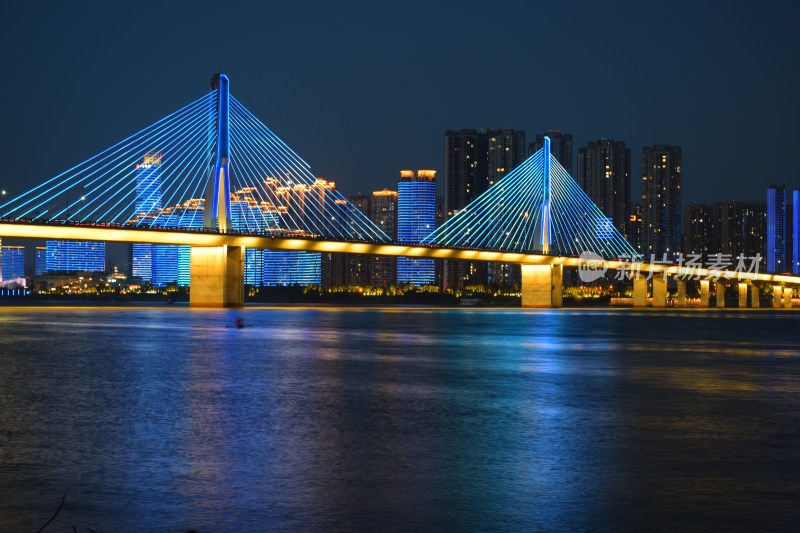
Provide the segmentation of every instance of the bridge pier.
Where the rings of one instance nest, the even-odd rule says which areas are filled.
[[[244,249],[239,246],[232,246],[225,245],[211,247],[191,246],[190,267],[190,306],[213,308],[240,307],[244,304]]]
[[[787,308],[791,308],[792,306],[792,289],[789,287],[785,287],[783,290],[783,307]]]
[[[521,303],[522,307],[537,308],[562,307],[563,265],[543,265],[521,264],[521,290],[522,294]]]
[[[715,280],[716,298],[716,308],[725,308],[725,289],[726,291],[725,285],[720,282],[719,280]]]
[[[748,283],[744,282],[738,282],[738,308],[747,308]]]
[[[653,308],[662,308],[666,307],[667,299],[667,279],[662,275],[655,274],[652,279]]]
[[[681,279],[676,279],[677,288],[676,307],[686,307],[686,301],[687,300],[686,293],[686,281]]]
[[[639,275],[633,279],[633,307],[638,308],[647,307],[647,303],[648,285],[647,278]]]
[[[700,280],[700,306],[704,308],[708,308],[710,301],[710,280]]]
[[[750,283],[750,292],[751,308],[760,308],[760,291],[758,286],[754,283]]]
[[[783,287],[780,285],[773,285],[773,308],[777,308],[782,307],[782,303]]]

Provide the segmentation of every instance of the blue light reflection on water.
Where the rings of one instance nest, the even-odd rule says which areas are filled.
[[[0,309],[0,493],[0,531],[39,528],[66,492],[67,504],[59,515],[59,525],[91,525],[106,530],[162,531],[195,528],[200,531],[287,530],[534,530],[605,528],[783,526],[800,518],[793,505],[799,485],[798,314],[771,312],[532,311],[481,309],[246,309],[242,311],[198,311],[183,309]],[[232,327],[237,316],[245,317],[246,329]]]

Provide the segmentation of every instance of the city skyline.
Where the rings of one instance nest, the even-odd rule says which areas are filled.
[[[210,74],[222,70],[233,76],[235,88],[267,124],[305,155],[317,175],[339,182],[344,193],[353,194],[390,186],[398,167],[442,169],[441,131],[477,125],[537,132],[555,129],[571,133],[576,147],[598,138],[622,139],[632,151],[632,168],[639,169],[642,147],[658,144],[682,145],[686,168],[685,201],[761,200],[763,188],[774,182],[797,182],[790,155],[799,138],[791,126],[800,116],[800,107],[794,96],[800,88],[792,51],[800,47],[794,25],[800,6],[778,1],[755,9],[743,2],[726,3],[723,10],[712,4],[672,3],[669,8],[628,2],[608,7],[583,2],[573,7],[512,2],[484,13],[477,3],[461,3],[458,10],[413,3],[392,7],[378,20],[364,7],[348,3],[300,13],[297,7],[226,5],[229,15],[243,25],[231,41],[210,39],[201,31],[204,9],[179,3],[158,6],[159,18],[173,22],[156,43],[136,38],[135,28],[147,25],[154,10],[145,5],[128,6],[87,3],[76,6],[10,6],[8,17],[17,21],[0,39],[7,46],[2,65],[15,76],[1,105],[7,122],[2,141],[18,155],[7,164],[0,185],[14,193],[59,173],[67,162],[77,162],[183,103],[183,94],[197,94]],[[500,41],[516,53],[497,55],[471,43]],[[469,75],[466,64],[492,64],[498,76]],[[262,33],[259,21],[279,19],[287,23],[270,28],[270,39],[248,38]],[[729,146],[741,144],[745,138],[751,149],[730,158],[718,157]],[[546,17],[549,24],[537,26],[538,40],[527,42],[523,29]],[[602,60],[590,62],[585,42],[603,46]],[[305,37],[301,46],[285,46],[300,30]],[[396,40],[399,34],[425,34],[427,39]],[[632,194],[638,195],[639,177],[634,172]],[[359,135],[378,127],[382,135]],[[554,73],[541,84],[541,71]],[[751,132],[771,130],[769,138]],[[327,22],[335,12],[338,25]],[[610,61],[615,76],[607,76]]]

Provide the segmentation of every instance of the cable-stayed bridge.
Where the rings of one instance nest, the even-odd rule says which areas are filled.
[[[244,248],[347,253],[513,263],[522,264],[523,306],[560,306],[563,267],[626,269],[640,256],[550,153],[548,138],[544,147],[425,238],[422,243],[396,243],[330,184],[314,176],[308,164],[230,93],[228,77],[216,75],[210,92],[140,131],[12,199],[0,207],[0,236],[43,239],[191,245],[191,304],[198,306],[231,306],[243,303],[243,262]],[[691,275],[739,279],[740,301],[755,290],[752,281],[767,281],[783,285],[800,283],[799,277],[692,268]],[[639,263],[637,271],[678,275],[689,274],[686,266]],[[652,277],[653,305],[666,304],[666,278]],[[647,279],[634,279],[634,301],[646,305]],[[708,302],[708,280],[700,284]]]

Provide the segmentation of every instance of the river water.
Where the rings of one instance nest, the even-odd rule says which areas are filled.
[[[37,531],[66,501],[46,531],[162,531],[473,531],[793,529],[800,523],[800,313],[780,310],[726,311],[451,309],[246,308],[238,311],[201,311],[184,308],[60,308],[0,308],[0,532]]]

